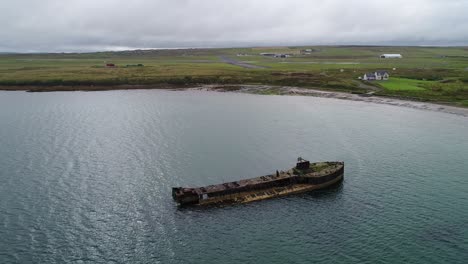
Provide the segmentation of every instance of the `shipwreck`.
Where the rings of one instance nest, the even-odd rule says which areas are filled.
[[[180,205],[216,205],[245,203],[277,197],[311,191],[325,188],[342,181],[344,174],[344,162],[339,161],[327,162],[318,162],[312,163],[299,157],[297,161],[296,166],[286,171],[276,171],[276,173],[258,177],[202,187],[189,188],[183,187],[176,187],[172,188],[172,195],[174,200]]]

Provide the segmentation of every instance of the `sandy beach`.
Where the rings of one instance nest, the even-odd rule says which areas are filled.
[[[446,105],[397,99],[371,95],[373,96],[363,96],[358,94],[330,91],[324,91],[316,89],[305,88],[284,86],[252,85],[227,86],[213,85],[204,85],[198,87],[192,88],[176,89],[179,90],[201,90],[206,91],[229,92],[247,93],[256,94],[262,94],[266,91],[274,89],[275,94],[282,95],[312,96],[317,97],[330,98],[366,102],[404,107],[453,114],[468,117],[468,108],[464,108]]]
[[[300,96],[309,96],[366,102],[391,105],[417,109],[441,112],[468,117],[468,108],[433,103],[404,100],[386,97],[371,95],[356,94],[332,91],[327,91],[311,88],[304,88],[289,86],[253,85],[201,85],[194,87],[179,87],[172,85],[161,86],[149,85],[128,85],[106,86],[48,86],[44,87],[38,86],[10,86],[0,87],[0,90],[7,91],[47,92],[74,91],[84,91],[88,92],[97,91],[126,90],[155,89],[162,89],[180,91],[189,90],[198,91],[233,92],[238,93],[261,94]]]

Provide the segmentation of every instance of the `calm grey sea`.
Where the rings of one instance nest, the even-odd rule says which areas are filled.
[[[148,91],[70,92],[42,93],[0,92],[0,263],[451,263],[467,263],[468,257],[468,118],[446,114],[385,105],[308,97],[270,96],[207,92]],[[175,186],[199,186],[257,176],[292,167],[298,155],[313,161],[345,160],[345,179],[342,184],[329,190],[223,208],[179,209],[172,201],[170,187]]]

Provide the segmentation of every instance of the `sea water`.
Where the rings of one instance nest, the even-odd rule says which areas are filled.
[[[468,118],[453,115],[378,104],[309,97],[265,96],[215,92],[143,90],[133,91],[28,93],[22,92],[0,92],[0,263],[459,263],[466,263],[468,256]],[[339,186],[326,190],[222,208],[178,208],[171,198],[171,186],[201,186],[263,175],[293,167],[298,156],[314,161],[345,161],[345,179]]]

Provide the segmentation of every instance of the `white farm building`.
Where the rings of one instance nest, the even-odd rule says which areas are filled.
[[[382,54],[381,53],[380,58],[401,58],[404,57],[400,54]]]
[[[388,80],[389,78],[389,73],[386,71],[379,70],[374,72],[364,74],[364,75],[362,78],[362,80],[370,81],[373,80]]]

